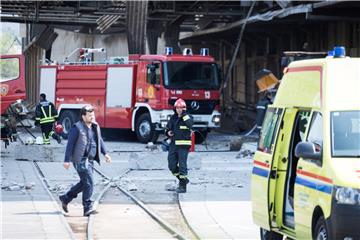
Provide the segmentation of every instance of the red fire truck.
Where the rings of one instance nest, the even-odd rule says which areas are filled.
[[[18,100],[24,100],[26,96],[25,85],[25,69],[24,56],[19,54],[20,55],[1,55],[0,65],[1,67],[0,88],[1,100],[1,115],[5,114],[6,111],[11,104]]]
[[[79,109],[86,104],[90,104],[95,107],[96,121],[104,128],[111,128],[132,129],[140,142],[156,141],[159,133],[163,131],[173,112],[173,105],[177,98],[183,98],[186,102],[190,113],[194,118],[194,128],[205,137],[210,129],[220,127],[219,97],[220,77],[217,65],[212,57],[208,55],[208,49],[202,49],[201,54],[193,55],[191,49],[185,49],[183,54],[173,54],[171,48],[167,48],[164,55],[132,55],[122,58],[112,58],[101,63],[90,62],[80,54],[80,62],[65,62],[61,64],[41,66],[41,73],[40,92],[46,93],[49,101],[54,101],[60,114],[60,121],[64,127],[64,137],[68,133],[71,126],[79,117]],[[81,53],[91,52],[91,49],[82,49]]]
[[[10,141],[16,140],[16,121],[19,114],[25,114],[25,109],[21,101],[26,98],[25,83],[25,65],[24,56],[19,54],[20,55],[0,55],[0,66],[1,70],[0,73],[1,117],[1,138],[5,143],[6,148]]]

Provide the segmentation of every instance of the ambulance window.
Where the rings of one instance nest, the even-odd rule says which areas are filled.
[[[300,111],[298,117],[299,118],[297,122],[298,122],[298,127],[300,139],[301,141],[305,141],[305,133],[308,126],[308,125],[310,118],[310,111]]]
[[[308,136],[308,141],[313,143],[317,146],[315,147],[319,147],[319,151],[322,148],[323,140],[322,115],[322,114],[318,112],[314,112],[312,120],[311,125]]]
[[[147,66],[147,83],[151,84],[151,76],[152,72],[155,72],[156,79],[156,83],[154,84],[160,84],[160,64],[158,63],[152,63]]]
[[[331,135],[332,157],[360,157],[360,110],[355,110],[353,111],[337,111],[331,113]]]
[[[268,153],[272,153],[272,146],[274,142],[276,133],[280,122],[280,118],[282,111],[282,109],[274,109],[270,108],[266,113],[261,132],[260,140],[259,141],[258,150],[264,152]]]

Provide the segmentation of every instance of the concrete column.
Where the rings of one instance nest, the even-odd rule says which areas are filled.
[[[129,54],[142,54],[146,53],[146,29],[147,21],[148,5],[148,1],[126,1],[127,15],[127,32],[128,44]]]

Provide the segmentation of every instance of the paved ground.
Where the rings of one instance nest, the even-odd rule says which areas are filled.
[[[50,194],[44,187],[36,174],[36,171],[30,162],[15,161],[9,158],[2,158],[1,163],[1,175],[2,179],[1,200],[1,216],[2,218],[0,239],[70,239],[75,238],[71,230],[58,206]]]
[[[113,158],[113,164],[102,164],[99,168],[107,175],[113,178],[119,175],[132,166],[131,162],[135,151],[139,160],[146,162],[146,167],[151,166],[150,161],[156,167],[148,169],[133,169],[119,183],[129,190],[167,221],[188,236],[192,236],[185,226],[185,221],[182,217],[181,210],[186,220],[201,239],[258,239],[259,235],[257,226],[252,223],[250,197],[251,156],[247,157],[238,156],[238,152],[228,152],[229,146],[229,141],[238,136],[212,133],[208,136],[207,144],[197,145],[195,150],[200,151],[192,154],[193,161],[201,162],[200,167],[190,170],[189,175],[191,182],[188,186],[188,193],[178,195],[172,191],[167,190],[176,187],[176,182],[167,169],[166,154],[161,152],[160,148],[153,150],[149,150],[146,145],[135,142],[132,138],[105,136],[107,148]],[[41,158],[40,167],[49,181],[50,189],[56,200],[58,195],[62,193],[78,180],[76,172],[71,168],[68,172],[62,168],[63,154],[66,142],[59,145],[55,143],[50,147],[24,146],[24,145],[6,150],[2,149],[2,187],[9,186],[15,175],[26,175],[28,179],[34,171],[30,162],[16,161],[14,159],[31,159],[36,158],[36,151],[46,156]],[[25,227],[22,235],[12,235],[11,229],[22,227],[23,221],[28,215],[20,215],[15,211],[26,212],[42,212],[31,208],[35,205],[42,208],[49,208],[53,203],[48,195],[49,204],[43,204],[46,202],[20,190],[8,191],[2,188],[2,205],[12,202],[15,212],[7,212],[1,213],[6,224],[2,223],[3,237],[14,238],[26,238],[25,232],[30,230]],[[87,219],[82,217],[81,199],[79,196],[70,206],[71,213],[65,217],[72,228],[77,239],[85,239],[84,230]],[[134,223],[130,219],[126,221],[126,210],[130,205],[123,199],[124,209],[122,221],[114,224],[111,220],[109,224],[99,218],[100,223],[96,230],[100,234],[105,229],[110,229],[120,225],[132,227]],[[65,232],[52,231],[50,226],[48,233],[41,220],[33,220],[31,226],[34,232],[46,234],[59,234],[60,239]],[[65,219],[56,208],[48,211],[53,213],[49,215],[36,214],[37,219],[46,216],[62,225],[61,229],[66,229],[67,225],[61,222]],[[117,214],[110,211],[112,202],[108,200],[113,196],[106,195],[107,204],[98,209],[109,214],[107,217],[112,218],[111,214]],[[95,180],[97,194],[102,187],[104,183],[101,177],[97,176]],[[36,181],[36,188],[29,192],[41,191],[45,197],[46,192],[39,181]],[[131,236],[133,229],[128,229],[127,236]],[[248,145],[250,152],[254,150],[254,145]],[[156,236],[160,238],[166,238],[166,234]],[[22,199],[19,201],[8,201],[8,199]],[[42,238],[43,235],[34,235],[35,238]],[[134,210],[134,216],[141,213]],[[24,211],[20,208],[29,208]],[[135,237],[140,235],[133,233]]]

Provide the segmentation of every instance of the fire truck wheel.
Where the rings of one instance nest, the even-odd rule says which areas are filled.
[[[67,139],[71,128],[75,122],[76,122],[78,118],[76,112],[71,110],[67,110],[61,113],[59,121],[63,127],[63,131],[61,135],[64,139]]]
[[[154,142],[156,142],[158,134],[156,133],[154,124],[151,123],[151,118],[149,113],[143,113],[136,121],[136,127],[135,132],[136,130],[136,136],[139,141],[143,143]]]
[[[196,144],[200,144],[204,142],[206,139],[208,132],[207,130],[204,130],[200,131],[196,131],[195,134],[195,142]]]

